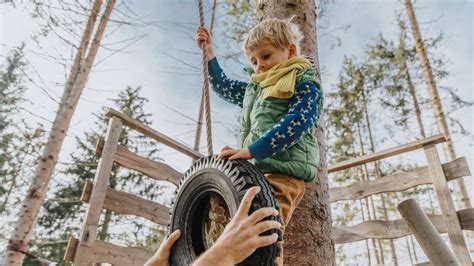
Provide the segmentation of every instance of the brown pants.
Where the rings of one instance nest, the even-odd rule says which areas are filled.
[[[281,230],[283,235],[288,224],[294,211],[302,199],[304,195],[305,191],[305,184],[303,180],[297,179],[291,176],[286,175],[278,173],[267,173],[265,175],[268,181],[275,191],[275,196],[280,205],[279,214],[281,218],[282,226]],[[279,266],[283,266],[283,241],[279,242],[281,249],[280,256],[277,258]]]

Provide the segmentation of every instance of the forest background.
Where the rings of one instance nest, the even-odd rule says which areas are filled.
[[[102,115],[104,106],[119,109],[189,146],[193,146],[202,83],[200,53],[193,39],[198,22],[196,1],[118,1],[89,79],[71,123],[35,233],[36,253],[53,261],[58,261],[68,233],[78,234],[83,210],[77,199],[84,180],[92,177],[96,162],[92,152],[96,133],[102,134],[105,124]],[[401,25],[406,24],[406,55],[420,105],[427,137],[438,133],[417,57],[413,54],[414,44],[403,3],[399,1],[322,1],[319,5],[318,42],[323,87],[327,95],[326,105],[329,163],[360,155],[357,129],[352,127],[360,120],[361,136],[368,152],[368,137],[361,112],[364,102],[347,103],[343,95],[359,98],[360,93],[352,83],[357,77],[358,69],[366,70],[368,65],[381,65],[386,69],[377,86],[368,85],[365,90],[376,151],[419,139],[416,117],[406,90],[406,78],[393,67],[400,61],[392,61],[379,51],[383,48],[396,53],[402,34]],[[8,235],[16,219],[16,206],[24,196],[38,156],[54,117],[74,53],[71,43],[76,43],[81,33],[80,24],[71,26],[73,19],[84,20],[83,15],[51,6],[24,1],[3,1],[0,5],[0,60],[3,92],[13,89],[13,97],[0,105],[3,121],[0,134],[4,150],[2,154],[11,167],[2,166],[0,238],[0,253],[5,250]],[[422,34],[427,43],[445,110],[449,117],[450,127],[458,157],[465,156],[473,170],[473,107],[473,1],[466,0],[444,1],[426,0],[414,2]],[[214,38],[215,52],[228,76],[243,80],[247,79],[241,68],[249,65],[240,49],[242,35],[252,23],[252,2],[227,0],[218,2]],[[109,213],[108,222],[103,222],[100,237],[118,243],[141,245],[153,249],[163,233],[163,228],[155,228],[146,222],[118,218]],[[226,145],[235,146],[239,109],[226,103],[211,92],[214,152]],[[163,161],[179,171],[185,171],[190,163],[190,159],[162,145],[148,141],[131,132],[122,139],[138,152]],[[141,183],[141,176],[114,168],[117,186],[169,204],[172,187],[165,184]],[[334,224],[349,225],[362,222],[357,204],[345,202],[332,205]],[[337,247],[337,261],[350,263],[365,262],[367,253],[362,242]],[[385,173],[424,164],[423,158],[413,153],[387,162],[382,168]],[[423,205],[435,213],[438,208],[432,198],[434,194],[427,188],[416,192]],[[414,190],[387,198],[390,219],[399,217],[394,208],[402,198],[413,196]],[[414,261],[414,252],[404,247],[405,241],[396,241],[399,263]],[[331,187],[346,185],[358,179],[352,173],[330,176]],[[470,197],[474,197],[472,178],[464,178]],[[210,21],[212,1],[206,1],[206,21]],[[390,247],[386,242],[383,247],[390,261]],[[380,201],[375,200],[376,212],[382,213]],[[55,24],[48,14],[56,14],[58,19]],[[423,261],[421,251],[416,247],[419,262]],[[203,136],[201,152],[205,152],[205,140]],[[373,73],[364,72],[370,81]],[[129,232],[122,229],[131,224]]]

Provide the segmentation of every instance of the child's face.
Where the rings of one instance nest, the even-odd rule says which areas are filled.
[[[275,47],[274,45],[269,42],[263,42],[259,44],[252,50],[248,54],[249,58],[252,65],[254,69],[257,74],[263,73],[265,72],[274,66],[296,55],[296,47],[293,43],[288,47],[283,49]]]

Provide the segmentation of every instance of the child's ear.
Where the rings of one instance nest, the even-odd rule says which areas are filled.
[[[294,44],[290,44],[289,49],[289,58],[293,57],[297,55],[296,52],[296,45]]]

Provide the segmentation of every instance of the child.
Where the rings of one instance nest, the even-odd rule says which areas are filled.
[[[245,69],[251,77],[248,83],[227,78],[214,56],[211,37],[207,29],[202,27],[198,28],[197,41],[199,47],[206,41],[210,80],[214,91],[227,101],[243,108],[241,117],[238,150],[225,145],[218,157],[230,156],[229,159],[250,159],[264,174],[275,191],[275,195],[280,205],[280,215],[282,219],[282,233],[290,220],[293,212],[303,197],[305,189],[305,182],[312,182],[316,176],[319,159],[319,150],[317,141],[314,135],[317,127],[323,102],[322,93],[315,78],[315,70],[310,61],[299,55],[299,42],[303,37],[296,25],[288,21],[276,19],[266,19],[251,29],[243,45],[244,50],[253,67]],[[283,251],[277,261],[279,265],[283,265]]]

